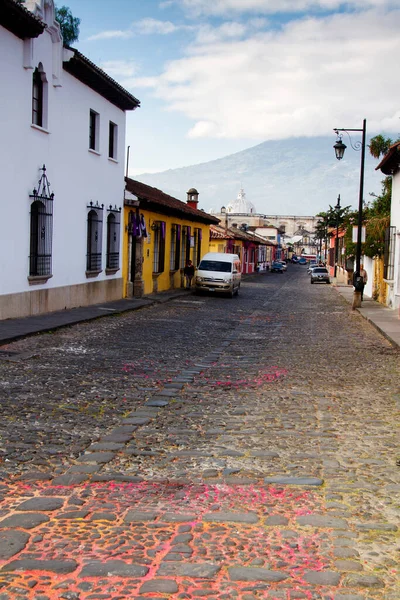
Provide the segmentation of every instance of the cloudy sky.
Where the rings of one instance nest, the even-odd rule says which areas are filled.
[[[361,127],[365,117],[369,133],[380,132],[396,137],[400,132],[400,77],[396,67],[400,53],[400,11],[399,0],[219,0],[72,0],[64,0],[74,15],[81,18],[80,37],[76,47],[141,100],[141,108],[128,116],[127,143],[131,148],[130,173],[156,172],[212,160],[269,140],[279,140],[293,137],[331,135],[333,127]]]

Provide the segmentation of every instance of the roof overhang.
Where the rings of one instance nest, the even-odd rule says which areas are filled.
[[[0,25],[8,30],[21,39],[34,38],[38,37],[43,32],[47,25],[21,4],[18,3],[13,0],[0,0]]]
[[[140,106],[140,101],[127,91],[108,75],[77,50],[66,46],[64,56],[63,67],[66,71],[95,91],[122,110],[133,110]]]
[[[378,165],[375,170],[380,170],[386,175],[393,175],[399,170],[400,166],[400,142],[397,142],[390,147],[388,153],[384,157]]]

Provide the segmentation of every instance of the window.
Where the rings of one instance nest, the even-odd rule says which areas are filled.
[[[190,247],[191,227],[189,226],[182,226],[182,230],[181,251],[181,257],[180,268],[184,268],[187,262],[190,258]]]
[[[32,124],[40,127],[47,128],[47,85],[46,76],[43,70],[43,66],[40,62],[38,66],[34,71],[32,78]]]
[[[51,277],[52,269],[52,241],[53,219],[53,204],[54,194],[50,192],[49,183],[46,174],[46,168],[43,164],[42,173],[39,181],[38,190],[34,189],[33,193],[30,197],[32,201],[30,208],[30,240],[29,273],[29,277]]]
[[[118,128],[116,124],[110,121],[109,124],[109,158],[117,159],[117,143],[118,139],[117,136]]]
[[[98,204],[94,205],[90,203],[87,221],[87,264],[86,268],[87,272],[92,272],[99,273],[102,269],[102,238],[103,212],[103,206],[99,206]]]
[[[180,245],[181,229],[181,225],[173,224],[171,228],[171,235],[170,258],[170,270],[175,271],[179,270],[180,266]]]
[[[161,273],[164,271],[165,251],[165,234],[166,226],[165,222],[160,221],[155,223],[154,236],[154,244],[153,267],[153,273]]]
[[[93,150],[97,152],[99,151],[99,114],[92,110],[90,110],[89,129],[89,149]]]
[[[53,217],[52,212],[52,199],[44,198],[40,200],[36,200],[31,204],[30,223],[30,243],[29,276],[50,276],[52,269],[52,223]]]
[[[106,265],[106,269],[114,271],[119,270],[119,258],[120,236],[120,209],[118,210],[115,206],[114,210],[110,205],[107,221],[107,246]]]
[[[384,264],[384,279],[389,280],[394,280],[394,271],[395,249],[395,236],[396,228],[393,226],[391,226],[386,229],[385,234]]]
[[[201,248],[202,234],[202,230],[199,228],[195,228],[194,231],[194,241],[193,262],[194,266],[197,267],[200,261],[201,257]]]

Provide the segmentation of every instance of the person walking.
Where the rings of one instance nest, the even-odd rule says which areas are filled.
[[[194,276],[195,269],[193,264],[191,260],[188,260],[184,268],[184,274],[186,282],[185,288],[190,289],[192,284],[192,280]]]
[[[360,269],[360,277],[362,278],[361,295],[361,301],[363,300],[363,296],[364,288],[368,280],[368,276],[366,271],[364,268],[363,264],[361,264]]]

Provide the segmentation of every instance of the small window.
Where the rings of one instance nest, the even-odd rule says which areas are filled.
[[[395,249],[395,238],[396,228],[393,226],[391,226],[386,229],[385,234],[384,260],[384,279],[389,280],[394,280]]]
[[[153,267],[153,273],[161,273],[164,271],[165,253],[165,230],[166,226],[165,222],[160,221],[155,224],[154,235],[154,244]]]
[[[202,230],[199,228],[195,228],[194,231],[194,241],[193,262],[194,266],[197,267],[200,261],[201,257],[201,250],[202,234]]]
[[[182,226],[182,230],[181,249],[180,267],[183,269],[189,260],[190,258],[190,248],[191,230],[191,226]]]
[[[109,124],[109,158],[117,159],[117,140],[118,142],[117,136],[118,128],[116,124],[110,121]]]
[[[107,219],[107,248],[106,267],[108,270],[115,271],[119,269],[119,257],[120,235],[120,212],[117,208],[113,209],[110,207]]]
[[[90,110],[89,131],[89,149],[99,152],[99,114],[92,110]]]
[[[171,235],[170,258],[170,270],[175,271],[179,270],[180,266],[180,243],[181,229],[181,225],[173,224],[171,228]]]
[[[47,128],[47,84],[46,75],[43,70],[43,66],[40,62],[38,66],[33,72],[32,85],[32,124],[40,127]]]

